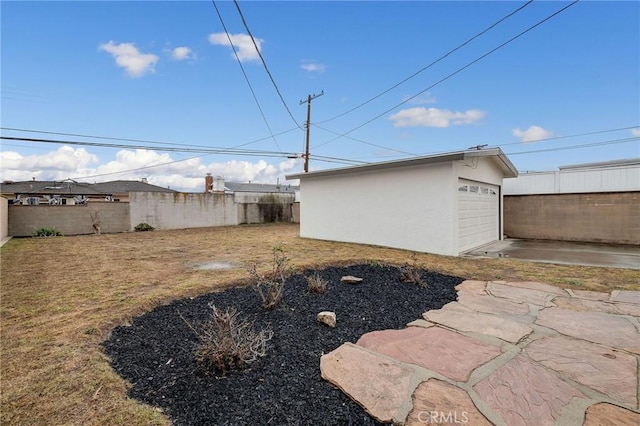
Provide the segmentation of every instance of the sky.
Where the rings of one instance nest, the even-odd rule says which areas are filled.
[[[203,192],[206,172],[235,182],[286,183],[285,175],[303,171],[308,100],[311,95],[310,171],[462,150],[481,145],[501,147],[520,172],[554,170],[559,166],[640,157],[640,2],[634,1],[471,1],[207,1],[2,1],[0,5],[1,29],[1,101],[0,180],[73,180],[87,182],[146,178],[149,183],[188,192]]]

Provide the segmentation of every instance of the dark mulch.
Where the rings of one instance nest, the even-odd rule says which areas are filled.
[[[276,310],[268,311],[261,308],[259,297],[252,287],[235,288],[161,306],[138,318],[128,327],[117,327],[104,345],[105,352],[111,357],[113,368],[133,385],[128,395],[149,404],[161,407],[176,425],[378,425],[359,405],[320,377],[320,356],[335,349],[345,342],[356,342],[362,334],[375,330],[403,328],[407,323],[419,318],[424,311],[439,308],[456,298],[455,286],[463,279],[424,271],[421,278],[428,284],[424,288],[400,282],[398,269],[390,266],[357,265],[349,267],[331,268],[320,271],[320,275],[329,281],[327,292],[323,295],[307,294],[304,275],[312,275],[312,270],[288,279],[283,303]],[[267,354],[244,371],[233,371],[222,377],[204,374],[195,362],[193,351],[198,342],[196,335],[179,316],[178,312],[193,325],[202,324],[211,314],[210,301],[219,308],[236,307],[244,317],[255,321],[254,328],[271,327],[274,333]],[[336,311],[338,324],[332,329],[316,321],[317,313],[325,310]],[[365,278],[360,285],[349,285],[339,282],[344,274]]]

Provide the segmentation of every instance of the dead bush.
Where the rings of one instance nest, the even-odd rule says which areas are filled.
[[[423,281],[421,277],[421,270],[423,269],[419,264],[418,266],[417,257],[414,252],[411,259],[411,265],[408,261],[402,266],[398,268],[400,276],[399,277],[400,281],[402,282],[415,284],[421,287],[426,286],[426,282]]]
[[[240,369],[244,368],[266,354],[267,342],[273,337],[273,332],[269,329],[264,329],[256,332],[253,327],[253,323],[241,318],[236,308],[228,308],[224,311],[218,310],[215,305],[210,305],[212,312],[210,319],[201,326],[199,330],[182,318],[195,333],[200,341],[194,353],[198,363],[206,372],[223,375],[231,369]]]
[[[257,270],[257,265],[253,265],[249,268],[249,272],[253,275],[256,280],[255,288],[262,300],[262,306],[266,309],[273,309],[280,303],[283,297],[286,280],[289,274],[289,270],[288,266],[289,260],[286,256],[282,247],[277,246],[272,249],[273,259],[272,272],[268,275],[261,275]]]
[[[326,292],[328,281],[322,278],[318,272],[315,272],[314,275],[305,277],[307,284],[307,289],[308,293],[323,294]]]

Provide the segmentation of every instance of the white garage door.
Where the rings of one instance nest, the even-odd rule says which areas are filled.
[[[459,252],[463,252],[499,239],[499,187],[495,185],[459,179],[458,192],[458,206]]]

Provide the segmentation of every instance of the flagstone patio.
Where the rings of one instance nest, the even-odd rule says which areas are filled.
[[[364,334],[356,344],[346,343],[321,358],[322,377],[336,386],[365,408],[367,412],[381,422],[411,425],[433,424],[558,425],[639,425],[640,421],[638,364],[640,360],[640,291],[615,291],[608,293],[563,289],[536,282],[497,282],[466,281],[457,286],[458,300],[438,310],[429,311],[402,330],[382,330]]]

